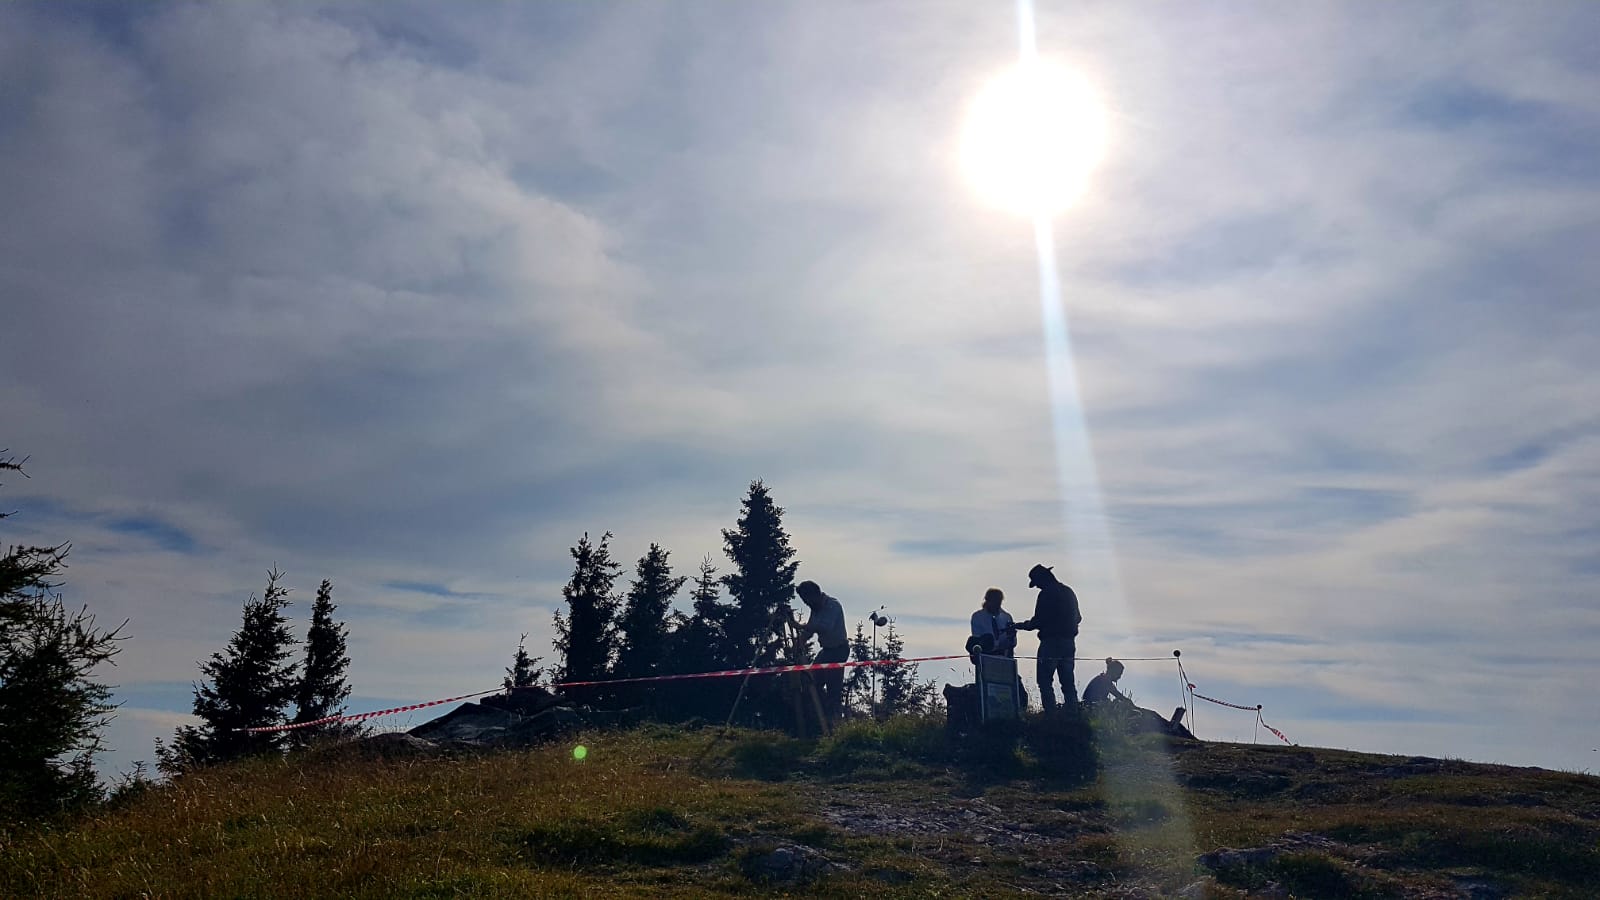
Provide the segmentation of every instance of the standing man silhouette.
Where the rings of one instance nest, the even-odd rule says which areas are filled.
[[[1052,682],[1058,677],[1062,687],[1064,709],[1071,713],[1079,710],[1074,675],[1075,640],[1082,620],[1076,593],[1070,587],[1058,581],[1050,567],[1038,563],[1029,572],[1029,586],[1039,590],[1033,617],[1016,625],[1018,629],[1039,632],[1037,678],[1045,712],[1053,712],[1057,704]]]

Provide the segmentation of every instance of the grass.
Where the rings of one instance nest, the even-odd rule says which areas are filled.
[[[1458,893],[1461,883],[1481,883],[1514,895],[1586,897],[1600,880],[1600,779],[1581,775],[1287,747],[1178,743],[1034,722],[1016,736],[950,743],[937,720],[904,719],[881,723],[849,723],[825,741],[799,741],[777,733],[737,732],[712,744],[713,733],[655,726],[586,734],[559,745],[473,757],[377,759],[323,752],[230,765],[150,789],[75,823],[0,833],[0,896],[710,897],[806,893],[823,896],[1020,896],[1029,891],[1093,896],[1116,890],[1166,897],[1200,881],[1204,896],[1239,896],[1274,885],[1297,896],[1356,898]],[[754,873],[765,854],[780,846],[810,847],[840,867],[797,884],[768,881]],[[1210,873],[1195,857],[1222,847],[1263,847],[1279,843],[1286,850]],[[570,752],[579,742],[590,749],[581,763]]]

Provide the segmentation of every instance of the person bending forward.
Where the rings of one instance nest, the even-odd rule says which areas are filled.
[[[842,606],[836,599],[822,592],[815,582],[807,580],[800,583],[795,591],[810,610],[808,619],[800,629],[802,641],[815,634],[819,642],[820,650],[814,662],[821,663],[833,663],[849,661],[849,640]],[[841,714],[844,674],[843,669],[830,669],[815,673],[825,712],[831,722],[837,722]]]

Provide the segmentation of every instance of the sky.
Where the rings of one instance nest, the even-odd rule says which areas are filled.
[[[1109,108],[1107,149],[1084,194],[1052,224],[1077,400],[1051,401],[1033,225],[975,195],[958,165],[963,115],[986,82],[1017,59],[1017,23],[1010,5],[920,2],[856,4],[5,4],[0,22],[0,445],[30,462],[0,489],[5,543],[72,541],[64,598],[126,628],[106,767],[124,770],[184,720],[200,661],[223,646],[272,566],[285,570],[300,628],[325,577],[349,626],[353,712],[494,687],[523,632],[544,656],[576,539],[609,531],[626,566],[659,541],[683,574],[714,557],[752,479],[772,488],[807,577],[841,600],[853,623],[883,605],[915,656],[960,652],[968,616],[991,584],[1026,616],[1028,567],[1045,561],[1080,592],[1080,656],[1182,657],[1202,694],[1255,705],[1296,743],[1592,771],[1600,769],[1593,697],[1600,623],[1600,304],[1600,10],[1590,4],[1039,4],[1038,52],[1084,73]],[[1142,704],[1169,711],[1180,699],[1175,665],[1139,661],[1123,682]],[[1251,740],[1254,716],[1201,704],[1194,724],[1202,738]],[[1068,463],[1097,477],[1087,493],[1061,483]],[[960,683],[967,669],[938,664],[923,677]]]

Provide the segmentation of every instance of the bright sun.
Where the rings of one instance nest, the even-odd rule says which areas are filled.
[[[966,121],[962,144],[962,163],[967,175],[987,202],[1030,217],[1051,217],[1068,206],[1085,190],[1089,174],[1104,154],[1107,132],[1104,107],[1087,81],[1080,75],[1034,58],[992,79],[974,101]]]

